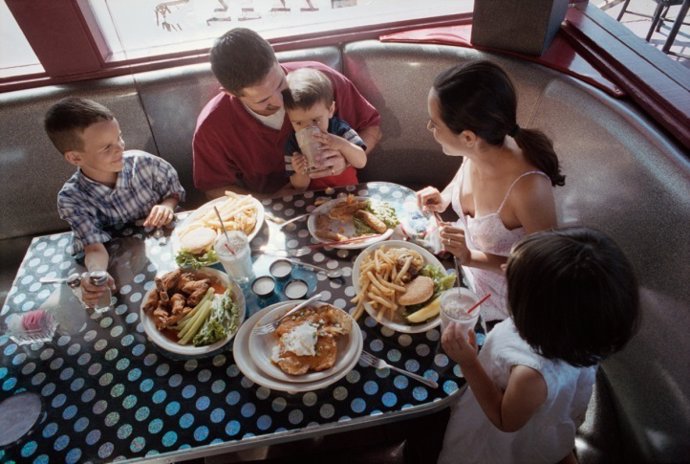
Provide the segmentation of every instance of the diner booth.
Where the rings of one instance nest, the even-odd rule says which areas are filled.
[[[313,41],[277,47],[280,62],[318,60],[344,73],[380,112],[383,138],[360,174],[361,189],[385,193],[389,183],[414,190],[427,185],[443,188],[458,168],[460,159],[444,156],[427,130],[426,97],[434,77],[441,69],[485,58],[504,67],[517,86],[519,127],[540,128],[552,139],[566,175],[566,185],[555,190],[560,223],[595,227],[611,235],[629,256],[639,276],[643,319],[638,333],[624,350],[602,363],[586,420],[578,432],[577,453],[581,463],[630,462],[684,462],[690,455],[690,344],[686,335],[690,322],[690,285],[686,282],[690,252],[690,145],[687,140],[688,92],[675,104],[685,111],[685,132],[667,122],[629,91],[621,75],[602,68],[593,57],[574,52],[580,68],[490,47],[472,47],[462,21],[440,40],[438,31],[371,32],[338,37],[333,43]],[[400,394],[392,376],[377,375],[361,363],[340,381],[311,393],[282,393],[262,387],[239,373],[229,346],[218,356],[203,360],[168,359],[148,341],[137,318],[140,303],[124,291],[117,293],[118,303],[110,316],[85,318],[86,330],[56,335],[51,342],[19,346],[1,334],[0,400],[26,391],[41,394],[41,414],[30,434],[0,451],[0,460],[55,462],[96,462],[124,459],[172,462],[205,458],[209,462],[230,462],[262,449],[289,462],[290,453],[337,462],[425,462],[437,453],[449,403],[465,382],[451,366],[426,366],[443,388],[422,395],[410,379],[410,404],[379,404],[359,410],[337,408],[360,399],[365,403],[390,392]],[[192,183],[191,141],[198,113],[219,88],[205,58],[198,63],[0,93],[0,190],[2,217],[0,225],[0,294],[4,300],[0,321],[11,313],[40,307],[51,293],[36,282],[41,275],[63,276],[75,266],[60,264],[67,226],[56,214],[56,193],[72,172],[42,131],[42,118],[49,106],[64,96],[89,97],[109,107],[118,118],[128,148],[139,148],[167,159],[176,169],[189,196],[182,208],[191,211],[207,201]],[[418,339],[378,329],[371,317],[361,319],[366,350],[375,339],[384,346]],[[262,204],[270,214],[280,217],[296,199],[276,199]],[[569,13],[572,24],[596,16],[583,4]],[[336,413],[308,416],[314,403],[335,403]],[[422,344],[433,353],[441,352],[437,328]],[[357,253],[327,256],[350,270]],[[307,416],[301,421],[282,420],[292,409]],[[353,393],[366,380],[377,393]],[[141,421],[133,416],[145,405],[151,416]],[[152,425],[155,416],[165,421],[163,431]],[[185,422],[185,409],[193,412],[193,427]],[[240,403],[230,400],[234,390],[242,390]],[[131,291],[142,283],[118,282]],[[273,232],[267,221],[259,239]],[[264,425],[244,405],[266,418]],[[147,280],[156,273],[150,269],[141,274]],[[687,75],[678,84],[689,90]],[[241,429],[236,435],[226,432],[235,425]],[[129,416],[130,433],[121,427]],[[115,333],[109,324],[121,327],[124,333]],[[255,428],[244,428],[249,416]],[[171,414],[174,402],[182,411]],[[218,423],[212,414],[224,416]]]

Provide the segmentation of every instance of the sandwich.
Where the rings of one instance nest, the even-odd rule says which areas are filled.
[[[398,302],[400,305],[407,306],[416,305],[424,302],[431,298],[434,292],[434,280],[430,277],[422,275],[419,275],[405,285],[405,292],[398,297]]]
[[[398,303],[404,307],[403,316],[408,323],[414,324],[423,322],[437,316],[440,311],[440,296],[443,291],[453,286],[456,279],[455,273],[450,273],[446,274],[444,270],[432,265],[426,265],[421,270],[419,274],[405,286],[406,291],[398,297]]]
[[[176,257],[176,262],[180,267],[198,269],[198,268],[210,265],[218,261],[218,257],[213,247],[218,233],[214,229],[206,227],[197,227],[186,231],[183,235],[180,235],[179,240],[180,247]]]

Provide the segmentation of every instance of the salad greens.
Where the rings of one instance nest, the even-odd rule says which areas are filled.
[[[434,282],[434,292],[428,300],[422,303],[405,307],[405,315],[411,314],[424,307],[430,301],[432,301],[439,296],[444,291],[452,287],[456,279],[455,272],[447,273],[444,269],[434,265],[427,264],[420,270],[419,275],[430,277]]]
[[[218,261],[218,257],[214,249],[210,249],[202,255],[196,256],[189,252],[182,250],[177,253],[175,260],[178,266],[185,268],[199,269],[202,267],[210,266]]]
[[[222,296],[218,296],[213,299],[211,311],[210,315],[193,339],[193,344],[196,346],[209,345],[223,339],[236,331],[239,324],[239,313],[237,305],[233,301],[230,288]]]
[[[178,343],[185,345],[192,343],[196,346],[210,345],[225,338],[236,331],[239,325],[239,309],[233,300],[231,289],[227,289],[223,295],[215,295],[214,289],[210,287],[200,302],[183,318],[174,327],[178,332]]]

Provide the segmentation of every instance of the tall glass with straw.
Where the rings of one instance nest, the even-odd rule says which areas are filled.
[[[223,233],[219,234],[215,242],[214,247],[219,260],[225,270],[231,278],[241,285],[248,283],[254,276],[251,258],[251,254],[248,237],[241,231],[228,231],[225,226],[224,222],[217,208],[214,205],[214,210],[219,220],[221,229]]]

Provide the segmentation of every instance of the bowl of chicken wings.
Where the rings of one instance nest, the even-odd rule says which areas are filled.
[[[223,272],[210,268],[201,268],[197,270],[189,270],[177,269],[154,277],[154,286],[145,294],[140,310],[140,315],[145,333],[152,342],[165,351],[185,356],[204,356],[215,352],[230,342],[244,320],[246,310],[244,297],[240,287]]]

